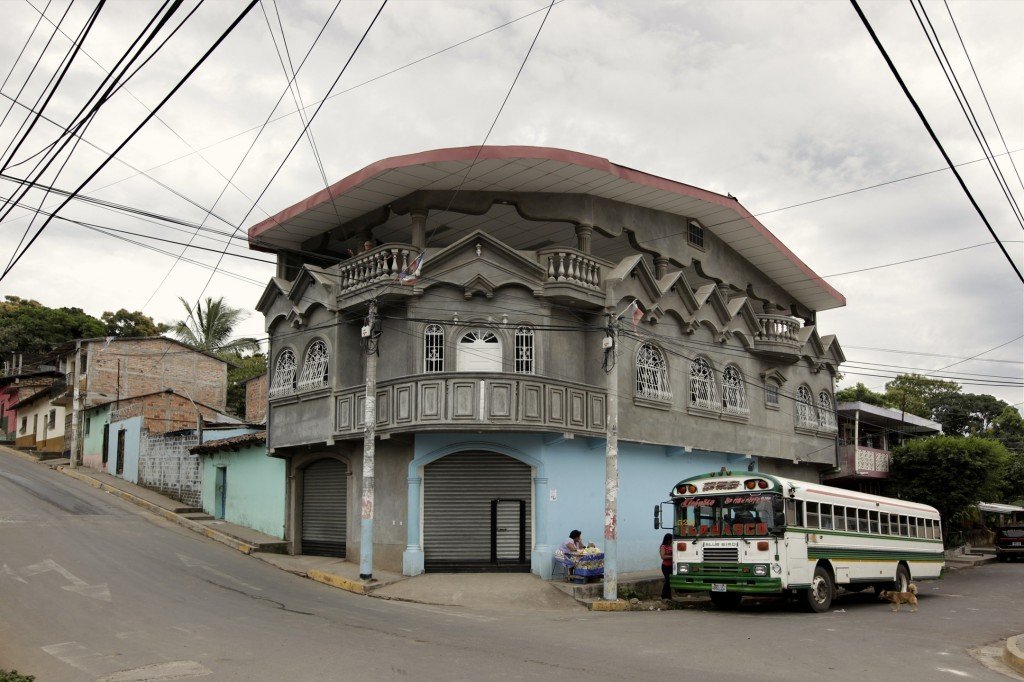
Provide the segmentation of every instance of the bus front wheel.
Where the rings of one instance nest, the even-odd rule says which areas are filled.
[[[742,599],[742,595],[734,592],[710,592],[710,599],[713,605],[717,608],[725,610],[737,609]]]
[[[808,610],[817,613],[827,612],[831,604],[834,592],[834,585],[830,572],[823,566],[819,565],[815,569],[811,584],[804,592],[804,602]]]

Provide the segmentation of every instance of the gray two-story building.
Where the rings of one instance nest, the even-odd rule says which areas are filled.
[[[836,464],[835,374],[844,357],[836,339],[817,332],[816,313],[844,305],[845,300],[732,198],[569,151],[534,147],[472,147],[431,151],[377,162],[249,229],[251,247],[277,254],[278,270],[258,304],[271,340],[268,434],[269,453],[287,460],[287,537],[294,552],[355,557],[359,554],[361,481],[368,341],[377,351],[374,566],[411,575],[434,570],[528,570],[549,576],[552,551],[574,527],[602,545],[609,369],[617,380],[619,433],[618,570],[654,568],[660,534],[652,529],[651,509],[683,477],[724,467],[757,470],[813,480]],[[608,325],[618,315],[618,344],[607,349]],[[380,322],[364,331],[370,302],[375,302]]]

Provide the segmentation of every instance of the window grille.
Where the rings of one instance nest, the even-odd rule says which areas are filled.
[[[515,373],[532,374],[535,372],[534,356],[535,351],[534,340],[534,332],[532,328],[525,326],[520,326],[516,328],[515,337],[515,345],[514,368]]]
[[[701,356],[691,361],[690,370],[690,400],[692,406],[713,410],[721,410],[721,403],[718,399],[717,394],[715,373],[709,361]]]
[[[824,429],[836,430],[837,428],[835,411],[831,395],[828,391],[821,391],[818,396],[818,425]]]
[[[431,324],[426,327],[424,334],[424,371],[430,373],[444,371],[444,332],[442,326],[435,324]]]
[[[302,367],[302,371],[297,383],[297,387],[300,391],[328,386],[329,353],[326,343],[321,340],[316,340],[307,350]]]
[[[272,384],[269,391],[270,397],[274,397],[287,394],[293,391],[295,387],[295,382],[296,362],[294,353],[289,349],[285,349],[278,357],[275,367]]]
[[[779,385],[773,381],[768,380],[765,384],[765,402],[769,405],[778,406],[780,401],[779,398]]]
[[[745,388],[742,375],[737,367],[731,365],[726,367],[723,373],[723,406],[726,412],[741,414],[747,414],[749,411],[746,400],[745,393]]]
[[[817,421],[813,397],[810,389],[806,386],[799,386],[797,393],[795,407],[796,426],[808,428],[817,428]]]
[[[637,396],[664,400],[670,400],[672,396],[668,381],[667,365],[660,350],[653,346],[645,343],[640,346],[636,362],[637,373],[636,386],[636,392]]]
[[[704,248],[705,240],[704,228],[694,221],[691,221],[688,226],[688,239],[689,243],[700,248]]]

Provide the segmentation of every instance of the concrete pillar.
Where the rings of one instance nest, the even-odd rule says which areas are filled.
[[[531,572],[546,580],[551,579],[554,547],[548,542],[548,529],[547,525],[548,511],[548,489],[549,479],[545,477],[533,477],[534,491],[534,547],[531,558]]]
[[[667,274],[669,261],[667,257],[661,256],[654,257],[655,277],[659,280]]]
[[[424,249],[426,245],[426,222],[428,214],[428,209],[415,209],[410,212],[411,220],[411,233],[412,231],[411,243],[419,249]]]
[[[592,226],[581,224],[576,226],[575,230],[577,238],[577,249],[587,254],[591,253],[591,238],[593,229]]]
[[[411,476],[406,479],[408,484],[407,495],[407,546],[403,554],[403,575],[410,576],[418,575],[424,573],[424,555],[421,543],[420,532],[421,523],[420,516],[422,485],[422,478],[418,476]]]

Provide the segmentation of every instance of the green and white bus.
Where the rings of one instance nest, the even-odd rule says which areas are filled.
[[[893,589],[904,592],[912,579],[938,578],[944,563],[941,521],[937,510],[926,505],[757,473],[723,471],[683,479],[672,489],[671,499],[655,507],[655,528],[673,528],[673,566],[670,584],[675,591],[709,592],[712,602],[720,608],[736,608],[744,595],[774,595],[798,597],[814,613],[828,610],[839,586],[849,591]]]

